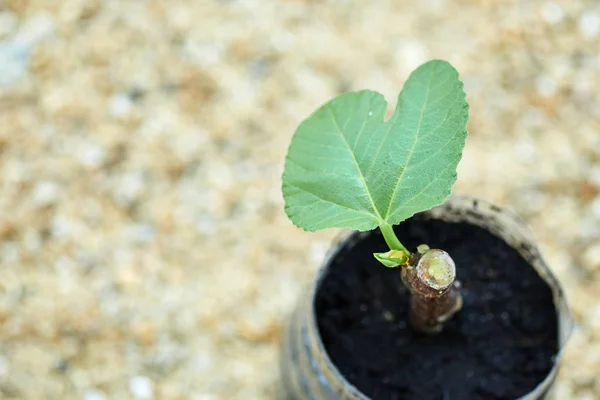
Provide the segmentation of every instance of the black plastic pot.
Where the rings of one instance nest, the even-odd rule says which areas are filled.
[[[281,380],[278,395],[280,400],[371,399],[346,379],[327,352],[319,328],[316,303],[324,282],[336,257],[373,236],[378,235],[377,231],[347,234],[335,245],[314,283],[300,300],[286,327],[282,346],[280,362]],[[556,350],[547,374],[540,380],[532,390],[518,398],[523,400],[546,399],[556,376],[562,350],[574,326],[562,290],[542,259],[530,232],[521,220],[511,213],[485,202],[467,197],[452,196],[445,204],[415,216],[417,220],[435,220],[447,223],[458,223],[467,224],[482,228],[514,249],[537,274],[550,289],[549,297],[555,308]],[[442,391],[437,398],[444,400],[448,398]],[[458,280],[462,278],[459,264],[457,270]],[[420,398],[412,394],[402,398]],[[373,268],[384,268],[374,263]]]

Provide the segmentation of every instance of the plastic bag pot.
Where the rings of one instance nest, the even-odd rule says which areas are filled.
[[[372,399],[347,380],[327,352],[320,333],[315,304],[325,278],[330,271],[332,262],[344,252],[373,235],[380,235],[376,230],[371,232],[353,232],[337,242],[327,258],[315,281],[300,300],[286,327],[281,349],[280,366],[281,377],[278,393],[279,400]],[[415,216],[414,219],[466,224],[481,228],[502,241],[515,250],[546,284],[550,290],[556,316],[556,349],[551,367],[545,376],[537,382],[533,389],[516,397],[523,400],[545,399],[550,392],[556,376],[562,350],[574,326],[561,288],[541,257],[531,233],[521,220],[513,214],[493,205],[474,198],[451,196],[445,204]],[[446,399],[446,394],[442,391],[437,398]],[[375,262],[373,268],[385,268]],[[460,266],[457,266],[458,279],[460,280]],[[418,398],[410,395],[405,398]]]

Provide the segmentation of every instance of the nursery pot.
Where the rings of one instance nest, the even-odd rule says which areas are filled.
[[[441,333],[430,335],[416,333],[408,324],[409,294],[401,281],[399,269],[387,269],[373,259],[372,252],[385,251],[385,243],[378,230],[348,234],[334,246],[315,281],[299,302],[286,327],[282,345],[280,364],[281,377],[278,395],[280,400],[373,399],[465,400],[476,399],[547,399],[555,378],[561,353],[573,326],[563,292],[541,257],[531,233],[520,219],[503,209],[477,199],[453,196],[443,205],[416,215],[395,228],[398,237],[410,249],[422,243],[446,250],[454,258],[464,306],[445,326]]]

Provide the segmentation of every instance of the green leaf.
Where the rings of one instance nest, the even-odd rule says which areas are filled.
[[[299,125],[292,139],[285,162],[282,187],[287,215],[299,227],[311,231],[335,227],[346,227],[361,231],[374,229],[383,223],[394,225],[419,212],[441,204],[447,198],[456,179],[456,167],[461,157],[467,133],[468,105],[457,71],[446,61],[435,60],[422,65],[411,74],[399,96],[394,114],[388,121],[384,121],[387,103],[381,94],[367,90],[342,94],[321,107]]]
[[[373,253],[374,257],[379,261],[385,266],[389,268],[399,267],[397,266],[405,265],[409,260],[408,256],[402,251],[396,250],[391,250],[384,253]]]

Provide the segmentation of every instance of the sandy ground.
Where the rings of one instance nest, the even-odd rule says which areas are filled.
[[[281,322],[305,284],[311,280],[336,231],[306,233],[294,228],[283,212],[280,179],[287,144],[297,124],[324,101],[343,91],[368,88],[382,92],[392,103],[411,69],[430,58],[448,58],[461,72],[471,106],[470,134],[454,192],[474,195],[514,209],[532,226],[548,263],[564,285],[579,326],[567,350],[557,388],[557,399],[600,399],[600,163],[600,6],[590,1],[431,0],[427,1],[193,0],[0,0],[0,399],[194,399],[271,399],[277,376],[277,346]]]

